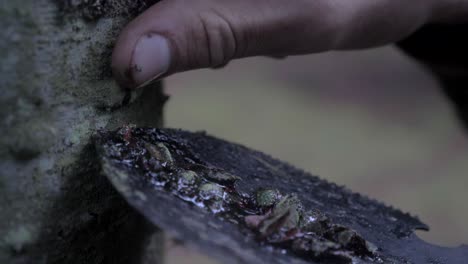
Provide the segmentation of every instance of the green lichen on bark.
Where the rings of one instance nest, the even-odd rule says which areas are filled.
[[[57,0],[57,3],[64,14],[71,15],[78,15],[88,20],[93,21],[103,17],[115,17],[124,15],[127,16],[131,16],[140,13],[151,5],[158,1],[152,0]]]
[[[45,263],[78,263],[89,256],[87,263],[122,262],[126,263],[136,261],[140,256],[135,252],[144,245],[146,237],[152,232],[150,227],[126,205],[95,168],[93,149],[89,147],[90,137],[97,129],[106,127],[111,128],[130,122],[142,125],[161,126],[162,109],[165,99],[158,84],[131,95],[113,81],[109,64],[113,45],[120,30],[132,17],[148,6],[141,1],[78,1],[26,0],[22,1],[2,1],[0,5],[0,40],[0,88],[0,124],[2,131],[0,144],[0,263]],[[90,20],[80,10],[88,9],[99,3],[105,4],[105,13]],[[132,257],[113,261],[109,259],[112,249],[106,244],[114,241],[116,245],[113,249]],[[123,235],[130,232],[132,224],[141,227],[129,238],[133,246],[126,245]],[[79,251],[86,241],[91,241],[89,250]],[[65,3],[78,3],[78,9],[70,9]],[[118,219],[128,219],[127,224]]]

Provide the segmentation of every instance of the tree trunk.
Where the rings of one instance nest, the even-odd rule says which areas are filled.
[[[125,23],[155,1],[134,0],[24,0],[19,1],[1,1],[0,6],[0,56],[0,120],[1,124],[0,153],[0,263],[126,263],[161,262],[161,234],[142,217],[127,205],[101,174],[90,139],[96,130],[102,128],[110,129],[128,123],[144,126],[160,126],[162,122],[161,114],[165,98],[158,83],[137,93],[121,90],[111,78],[110,59],[114,40]]]

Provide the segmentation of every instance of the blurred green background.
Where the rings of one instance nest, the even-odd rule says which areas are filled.
[[[355,191],[360,192],[418,216],[431,227],[431,231],[418,233],[422,238],[436,244],[453,246],[468,242],[468,135],[457,120],[450,103],[444,96],[436,80],[422,67],[393,48],[386,47],[372,50],[353,52],[336,52],[323,54],[292,57],[281,60],[266,58],[256,58],[234,61],[224,68],[217,70],[199,70],[178,74],[168,78],[166,84],[166,92],[171,95],[166,111],[166,126],[193,130],[204,130],[213,135],[263,151],[331,181],[344,185]],[[194,258],[187,258],[189,252],[172,248],[169,252],[169,263],[193,263]]]

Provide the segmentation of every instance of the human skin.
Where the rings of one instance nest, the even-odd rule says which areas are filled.
[[[295,0],[291,1],[277,0],[163,0],[151,7],[125,27],[117,40],[112,57],[112,66],[115,78],[124,88],[136,88],[158,79],[178,72],[201,68],[215,68],[223,66],[233,59],[254,56],[265,56],[282,57],[292,55],[315,53],[334,50],[360,49],[379,46],[395,42],[404,38],[426,24],[435,23],[459,23],[468,22],[468,0]]]

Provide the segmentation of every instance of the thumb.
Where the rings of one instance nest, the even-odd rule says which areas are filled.
[[[294,6],[286,1],[278,0],[163,0],[150,8],[126,26],[118,38],[113,54],[112,62],[115,78],[126,87],[138,87],[173,73],[192,69],[209,67],[214,68],[222,66],[235,58],[259,55],[279,56],[315,52],[330,49],[333,45],[333,30],[327,20],[330,7],[324,4],[329,1],[296,0]]]

